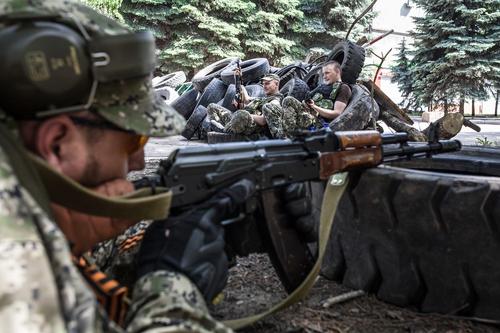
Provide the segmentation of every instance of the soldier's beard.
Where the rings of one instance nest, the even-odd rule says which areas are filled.
[[[90,153],[88,160],[81,178],[79,182],[82,185],[88,187],[96,187],[100,185],[103,181],[100,179],[99,172],[99,165],[97,161],[97,159],[94,154]]]

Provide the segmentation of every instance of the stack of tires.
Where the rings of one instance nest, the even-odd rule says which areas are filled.
[[[323,63],[330,60],[336,60],[341,64],[343,79],[347,84],[355,84],[364,64],[365,53],[363,48],[349,41],[342,41],[335,45],[331,52],[316,61],[311,63],[298,62],[279,68],[270,66],[269,61],[264,58],[258,58],[246,60],[240,63],[242,70],[242,82],[251,97],[260,97],[265,95],[263,89],[259,84],[260,78],[269,73],[277,74],[280,78],[280,93],[285,96],[292,96],[301,101],[305,99],[309,92],[322,82],[321,69]],[[207,106],[212,103],[216,103],[234,112],[235,108],[232,103],[236,93],[234,72],[238,58],[226,58],[209,65],[195,74],[191,81],[193,89],[184,93],[170,103],[172,107],[185,117],[187,123],[182,135],[189,140],[197,135],[197,139],[205,139],[210,129],[210,122],[207,118]],[[241,139],[238,135],[221,141],[233,141]],[[219,133],[217,137],[225,135]]]
[[[206,118],[208,105],[212,103],[216,103],[234,111],[233,101],[236,93],[234,73],[234,69],[236,68],[237,58],[227,58],[216,62],[204,68],[194,75],[191,81],[193,89],[186,92],[172,102],[171,106],[182,115],[188,121],[182,135],[189,140],[197,134],[199,139],[204,138],[209,128],[209,122]],[[257,58],[241,62],[243,84],[244,84],[250,96],[254,97],[265,96],[261,86],[257,84],[262,76],[269,73],[270,68],[268,60],[263,58]]]

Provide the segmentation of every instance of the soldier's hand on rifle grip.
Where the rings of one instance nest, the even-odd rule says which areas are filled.
[[[316,221],[312,218],[312,199],[309,194],[308,196],[307,183],[294,183],[285,187],[283,191],[283,197],[285,204],[285,209],[292,220],[293,225],[297,229],[307,242],[317,241],[318,226]]]
[[[255,185],[247,180],[242,180],[219,192],[210,199],[175,216],[171,216],[167,219],[153,222],[146,232],[139,252],[137,266],[138,277],[160,270],[174,271],[183,273],[193,281],[202,293],[206,301],[211,301],[225,286],[228,274],[228,261],[224,249],[225,245],[223,228],[220,224],[221,221],[237,216],[247,200],[255,191]]]

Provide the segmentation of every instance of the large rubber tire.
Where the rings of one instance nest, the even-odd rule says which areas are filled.
[[[335,60],[341,64],[342,74],[342,81],[351,84],[355,84],[358,77],[361,72],[364,65],[365,57],[365,49],[362,47],[350,41],[342,41],[336,44],[328,56],[328,60]]]
[[[234,84],[230,84],[232,85],[229,85],[226,91],[225,95],[221,104],[222,106],[231,111],[236,111],[236,107],[232,104],[235,99],[236,93],[236,88]]]
[[[189,140],[191,139],[198,129],[207,115],[207,108],[201,105],[199,105],[194,111],[187,121],[184,129],[181,134],[184,137]]]
[[[191,81],[193,85],[198,91],[202,92],[205,88],[212,80],[212,79],[220,77],[221,72],[226,68],[229,67],[237,61],[237,58],[226,58],[211,64],[198,72],[194,75]]]
[[[266,95],[262,86],[258,84],[251,84],[253,85],[249,85],[245,86],[245,90],[246,89],[249,96],[252,97],[263,97]]]
[[[303,81],[297,78],[295,78],[290,80],[287,84],[280,89],[280,93],[284,95],[285,97],[288,96],[292,96],[298,100],[298,101],[302,101],[306,99],[306,97],[310,90],[307,84]]]
[[[197,103],[198,91],[194,89],[191,89],[172,101],[170,105],[186,119],[190,116],[194,109]]]
[[[296,63],[288,65],[279,70],[276,74],[280,76],[280,88],[284,87],[285,84],[293,78],[297,78],[302,79],[306,76],[308,72],[305,68],[304,64],[300,62],[296,62]]]
[[[339,281],[351,288],[373,292],[382,300],[401,306],[410,306],[424,312],[446,313],[500,320],[500,294],[500,177],[480,175],[500,172],[500,150],[481,150],[465,147],[462,152],[438,155],[426,161],[425,166],[416,159],[415,166],[433,170],[434,166],[441,172],[416,170],[391,166],[384,166],[356,173],[351,173],[350,183],[339,205],[323,265],[322,273],[325,277]],[[472,170],[480,176],[464,175]],[[406,167],[412,166],[412,161],[404,162]]]
[[[265,58],[256,58],[244,61],[240,63],[241,68],[243,84],[246,84],[250,82],[254,82],[258,81],[261,77],[268,73],[270,68],[268,60]],[[221,79],[227,84],[235,84],[234,71],[235,65],[233,65],[228,67],[221,72]]]
[[[225,94],[227,89],[227,85],[219,79],[215,78],[208,84],[203,92],[200,97],[197,103],[195,108],[201,105],[207,107],[211,103],[216,103],[223,98]]]
[[[155,88],[156,93],[167,103],[171,103],[171,102],[179,97],[179,95],[175,90],[174,88],[168,86],[164,86],[160,88]]]
[[[278,72],[281,68],[279,67],[270,66],[269,71],[269,73],[273,73],[274,74]]]
[[[357,84],[350,86],[352,92],[351,97],[348,102],[347,106],[340,116],[336,118],[329,123],[329,128],[333,131],[362,130],[369,129],[375,129],[374,124],[379,116],[380,110],[378,104],[372,98],[368,89],[362,85]]]
[[[323,83],[322,72],[322,67],[320,66],[316,66],[311,69],[304,78],[303,82],[306,82],[310,89],[311,90],[315,89],[317,86]]]
[[[185,82],[186,82],[186,77],[185,73],[181,71],[176,71],[178,72],[171,73],[160,77],[156,77],[152,79],[152,83],[154,88],[165,87],[163,86],[175,88],[179,85]]]

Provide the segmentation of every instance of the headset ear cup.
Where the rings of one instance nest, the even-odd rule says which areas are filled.
[[[0,49],[9,51],[0,53],[0,107],[17,118],[34,118],[37,112],[51,109],[68,107],[87,103],[93,81],[91,70],[91,65],[85,39],[77,32],[62,24],[51,22],[18,22],[4,28],[0,32]]]

